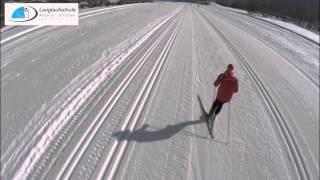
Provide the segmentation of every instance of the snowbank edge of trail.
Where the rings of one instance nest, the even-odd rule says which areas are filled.
[[[262,17],[261,15],[257,14],[249,14],[248,11],[234,8],[229,7],[225,7],[218,4],[214,4],[217,6],[223,9],[251,17],[266,23],[273,25],[277,27],[295,34],[317,45],[320,45],[320,42],[319,35],[305,28],[299,26],[295,24],[281,20],[269,17]]]

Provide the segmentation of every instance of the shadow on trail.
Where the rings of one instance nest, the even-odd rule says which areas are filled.
[[[207,120],[206,119],[208,115],[208,114],[205,110],[201,99],[199,95],[197,95],[198,100],[199,102],[201,113],[200,119],[201,118],[203,118],[203,120]]]
[[[184,121],[180,123],[173,125],[168,125],[164,128],[161,129],[148,124],[144,124],[140,129],[137,129],[131,132],[129,130],[119,131],[113,134],[112,136],[117,138],[119,141],[128,140],[126,141],[147,142],[156,141],[168,139],[177,134],[180,135],[200,138],[203,139],[212,139],[207,137],[195,134],[195,133],[188,131],[184,129],[185,127],[202,123],[206,123],[207,115],[207,114],[204,108],[201,100],[199,96],[198,95],[198,99],[201,111],[201,115],[198,120],[194,120]],[[220,143],[224,143],[215,140],[213,140]],[[208,129],[204,129],[205,132]]]
[[[120,140],[125,140],[141,142],[159,141],[160,140],[168,139],[176,134],[180,131],[187,126],[201,123],[204,121],[198,120],[196,121],[187,121],[173,125],[167,125],[165,128],[161,129],[157,129],[157,127],[149,126],[148,124],[144,124],[140,129],[135,130],[132,132],[128,131],[130,130],[121,131],[114,133],[113,136],[118,138]],[[188,134],[192,136],[192,133]],[[154,129],[152,130],[147,130],[149,129]]]

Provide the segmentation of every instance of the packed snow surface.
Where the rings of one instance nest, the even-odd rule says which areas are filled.
[[[319,45],[294,33],[261,20],[214,5],[201,5],[185,3],[156,2],[116,8],[86,8],[78,26],[41,27],[31,30],[27,27],[6,28],[2,33],[1,50],[1,179],[7,179],[142,179],[207,179],[319,179]],[[220,73],[224,72],[229,63],[235,64],[235,72],[240,84],[239,92],[235,94],[231,102],[225,104],[216,119],[213,131],[214,139],[210,137],[206,123],[207,115],[217,90],[212,83]]]
[[[254,13],[250,13],[250,15],[261,19],[269,22],[280,26],[284,28],[292,31],[301,35],[319,44],[319,34],[316,33],[301,27],[293,23],[282,20],[276,19],[276,17],[263,17],[259,14]],[[232,11],[245,14],[249,14],[247,10],[244,10],[235,8],[225,7],[220,5],[214,4],[215,6]]]

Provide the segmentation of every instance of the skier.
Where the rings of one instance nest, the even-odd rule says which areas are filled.
[[[216,80],[215,79],[214,86],[216,87],[219,85],[217,96],[213,103],[209,113],[210,120],[212,116],[213,117],[211,121],[214,121],[216,116],[220,112],[223,105],[225,103],[230,101],[234,93],[238,92],[239,87],[239,83],[233,72],[234,67],[233,64],[229,64],[226,71],[225,72],[220,74]],[[211,127],[212,125],[213,127],[213,122],[209,122],[210,124],[212,123]]]

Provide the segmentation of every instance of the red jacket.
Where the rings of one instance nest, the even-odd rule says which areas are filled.
[[[234,93],[238,92],[239,86],[238,80],[231,71],[226,71],[225,73],[221,73],[216,80],[215,79],[214,86],[216,87],[219,85],[217,96],[217,99],[225,103],[230,101]]]

